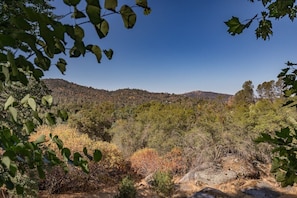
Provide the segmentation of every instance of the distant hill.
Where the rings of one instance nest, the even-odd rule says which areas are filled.
[[[180,100],[185,100],[216,99],[220,99],[226,102],[231,95],[210,92],[196,91],[191,92],[183,94],[156,93],[149,92],[144,90],[134,89],[121,89],[114,91],[109,91],[101,89],[97,89],[90,87],[83,86],[61,79],[44,79],[43,81],[52,92],[56,102],[67,104],[68,103],[100,103],[109,101],[120,105],[133,104],[139,104],[150,101],[155,100],[157,101],[172,102]]]
[[[211,99],[223,99],[221,100],[226,101],[231,97],[233,96],[229,94],[216,93],[214,92],[198,91],[193,91],[191,92],[190,92],[182,94],[182,95],[193,98]]]

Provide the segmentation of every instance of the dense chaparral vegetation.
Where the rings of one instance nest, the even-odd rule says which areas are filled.
[[[92,89],[64,81],[64,86],[60,85],[60,80],[44,81],[50,87],[56,87],[51,94],[58,95],[60,104],[52,108],[53,111],[62,108],[67,109],[69,118],[66,126],[62,121],[58,121],[59,125],[52,129],[47,127],[38,129],[36,134],[29,136],[32,141],[43,135],[47,138],[50,134],[57,135],[64,140],[64,146],[74,153],[80,151],[85,147],[91,151],[96,148],[101,150],[103,157],[102,161],[98,164],[90,162],[90,174],[83,173],[76,169],[71,167],[67,177],[59,167],[46,172],[46,179],[39,184],[48,192],[55,193],[78,189],[85,190],[96,190],[98,186],[87,185],[84,181],[88,179],[92,183],[114,185],[128,175],[133,175],[132,179],[136,181],[155,172],[159,174],[160,182],[167,182],[168,176],[180,176],[204,162],[220,161],[225,156],[234,155],[249,161],[257,161],[261,163],[270,163],[270,156],[272,148],[266,144],[256,146],[254,141],[263,131],[272,136],[274,132],[288,126],[295,128],[297,123],[295,110],[283,104],[291,100],[280,95],[283,85],[281,80],[264,82],[255,89],[251,81],[246,81],[238,92],[227,100],[218,95],[216,99],[199,98],[182,95],[173,95],[171,100],[158,93],[153,93],[137,90],[126,90],[120,95],[130,101],[120,100],[100,97],[86,103],[77,96],[73,102],[66,102],[69,95],[59,94],[63,89],[67,89],[71,94],[78,87],[84,92],[102,93],[102,90]],[[150,95],[145,102],[140,94]],[[49,147],[57,152],[59,148],[53,145]],[[168,183],[168,194],[170,191],[170,183]],[[55,86],[56,82],[61,86]],[[68,89],[71,85],[73,90]],[[135,177],[135,173],[140,176]]]
[[[229,154],[237,155],[246,159],[257,160],[266,163],[270,161],[271,148],[266,144],[256,146],[254,141],[262,133],[273,136],[274,132],[286,127],[296,128],[296,111],[288,106],[282,105],[295,98],[286,98],[282,94],[284,83],[280,78],[277,82],[273,80],[254,86],[251,81],[246,81],[238,92],[227,100],[218,94],[216,99],[210,99],[168,94],[164,99],[163,94],[153,93],[137,90],[126,90],[121,95],[120,101],[116,99],[117,95],[110,101],[110,97],[104,98],[94,98],[93,103],[77,102],[79,97],[73,103],[65,102],[59,103],[70,112],[68,123],[83,133],[88,134],[90,138],[115,144],[125,158],[130,159],[135,172],[142,171],[154,172],[156,168],[161,168],[166,164],[167,169],[175,173],[183,174],[203,161],[215,161]],[[53,95],[67,87],[69,92],[70,84],[75,91],[75,84],[69,83],[65,87],[61,86],[53,90]],[[50,87],[56,87],[55,83],[61,82],[53,79],[45,81]],[[169,163],[165,163],[166,158],[173,151],[173,158],[179,158]],[[81,86],[82,92],[92,91],[95,95],[96,90]],[[71,95],[59,95],[59,100],[64,101]],[[143,102],[143,94],[149,99]],[[122,97],[127,99],[121,101]],[[99,94],[103,90],[98,90]],[[142,170],[145,166],[147,170]]]

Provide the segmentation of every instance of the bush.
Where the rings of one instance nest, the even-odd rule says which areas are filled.
[[[72,153],[77,152],[81,152],[85,146],[88,149],[91,154],[95,149],[99,149],[102,153],[102,159],[100,162],[101,165],[104,164],[104,166],[112,168],[121,166],[124,161],[122,154],[116,145],[106,142],[100,141],[96,141],[89,138],[87,134],[83,134],[78,132],[75,128],[72,128],[65,124],[62,124],[55,127],[42,126],[37,129],[37,133],[31,135],[31,140],[36,140],[40,135],[44,135],[49,138],[49,134],[56,135],[63,140],[64,146],[70,149]],[[46,145],[53,149],[57,151],[56,145]]]
[[[114,144],[100,141],[95,141],[89,138],[87,134],[81,134],[76,130],[66,125],[59,125],[55,127],[42,126],[38,129],[36,134],[32,134],[30,138],[34,141],[38,137],[43,134],[49,137],[49,134],[58,135],[63,141],[64,145],[70,149],[72,153],[81,151],[86,146],[91,154],[94,149],[99,149],[102,153],[102,159],[99,163],[92,162],[87,163],[90,171],[88,175],[70,164],[68,165],[69,171],[67,175],[63,170],[62,167],[47,168],[46,179],[40,182],[40,186],[43,186],[43,190],[47,190],[48,193],[59,193],[71,191],[74,192],[80,192],[97,189],[103,185],[106,186],[116,185],[124,173],[125,175],[129,168],[121,153]],[[57,150],[56,145],[45,145],[54,150]],[[59,156],[62,160],[62,156]]]
[[[180,148],[173,148],[172,150],[164,155],[162,159],[162,170],[166,171],[170,171],[173,174],[182,175],[180,174],[185,174],[187,171],[187,162],[183,152]]]
[[[116,198],[135,198],[137,193],[136,189],[134,185],[134,181],[132,180],[131,180],[128,176],[123,179],[122,180],[119,186],[119,194],[114,197]]]
[[[147,176],[152,173],[160,169],[161,163],[161,159],[155,149],[148,148],[144,148],[135,152],[131,157],[130,159],[131,163],[131,167],[139,174],[143,176]]]
[[[152,185],[153,187],[157,192],[162,194],[167,197],[171,195],[172,195],[174,188],[174,183],[172,180],[173,178],[171,173],[162,171],[158,171],[154,173],[153,178]]]

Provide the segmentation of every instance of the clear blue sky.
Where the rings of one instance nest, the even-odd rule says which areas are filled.
[[[269,41],[257,40],[254,33],[256,22],[241,35],[235,37],[228,34],[224,22],[233,16],[238,16],[242,19],[249,19],[263,9],[260,3],[253,4],[246,0],[189,0],[185,1],[169,0],[148,0],[152,13],[145,17],[140,9],[134,9],[138,15],[136,26],[131,30],[124,29],[120,15],[113,15],[106,18],[110,24],[110,31],[107,37],[100,40],[94,30],[87,25],[82,26],[88,29],[86,43],[96,43],[103,49],[113,48],[114,56],[112,60],[103,57],[101,65],[97,63],[96,58],[90,53],[83,58],[67,59],[68,63],[66,75],[61,75],[57,69],[53,67],[50,71],[46,73],[45,78],[61,78],[75,83],[100,89],[113,90],[124,88],[136,88],[154,92],[183,93],[196,90],[210,91],[233,94],[240,90],[243,83],[248,80],[252,81],[255,87],[260,83],[274,79],[285,65],[286,60],[296,61],[297,32],[296,25],[286,19],[274,22],[274,34]],[[58,5],[58,13],[67,10],[60,0],[56,0],[55,4]],[[133,5],[134,0],[127,0],[128,5]],[[118,1],[121,6],[123,1]]]

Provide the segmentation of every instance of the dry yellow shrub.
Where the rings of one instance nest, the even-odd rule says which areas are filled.
[[[119,166],[123,163],[123,159],[122,154],[115,144],[101,141],[96,141],[89,138],[87,134],[82,134],[78,132],[75,128],[72,128],[65,124],[62,125],[58,125],[54,127],[44,126],[39,127],[36,133],[32,134],[30,138],[33,140],[37,139],[41,135],[46,135],[47,140],[51,140],[49,134],[56,135],[63,141],[65,147],[69,148],[73,152],[78,152],[82,153],[84,146],[88,149],[90,155],[95,149],[99,149],[102,153],[103,157],[101,163],[110,168]],[[47,141],[47,146],[50,146],[52,149],[57,150],[57,147],[51,141]]]

